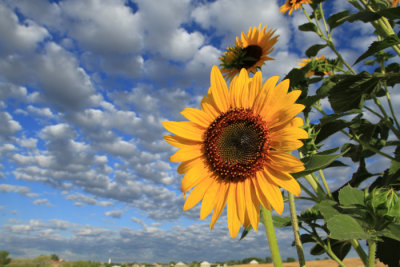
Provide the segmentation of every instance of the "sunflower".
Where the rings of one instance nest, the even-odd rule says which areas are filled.
[[[395,7],[400,4],[400,0],[392,0],[392,7]]]
[[[317,62],[322,68],[326,69],[328,62],[324,55],[321,55],[321,57],[316,57],[312,59],[310,58],[302,59],[302,62],[298,62],[297,64],[301,66],[300,69],[304,67],[309,63],[313,61]],[[330,75],[334,74],[333,72],[322,70],[324,71],[319,71],[318,68],[320,66],[315,66],[317,67],[313,70],[308,71],[306,74],[307,77],[310,77],[314,75],[318,75],[321,76],[326,75]]]
[[[295,10],[296,10],[300,8],[302,4],[306,4],[307,3],[311,4],[312,2],[312,0],[287,0],[284,5],[283,4],[280,8],[280,13],[281,11],[284,15],[288,10],[290,16],[294,9]]]
[[[165,135],[165,141],[180,149],[170,157],[170,162],[182,162],[178,167],[178,173],[185,174],[181,183],[181,190],[184,194],[192,190],[186,200],[183,209],[188,211],[202,200],[200,218],[204,219],[213,211],[210,226],[211,231],[227,203],[228,228],[232,238],[236,237],[241,226],[247,227],[251,225],[257,232],[261,205],[270,210],[271,206],[281,215],[284,205],[280,187],[298,196],[301,190],[298,183],[290,174],[304,170],[303,163],[288,152],[300,148],[303,144],[299,139],[309,138],[307,132],[300,128],[303,124],[302,118],[294,117],[304,109],[303,105],[294,103],[301,94],[299,90],[288,93],[289,80],[285,80],[276,85],[279,77],[272,77],[262,84],[262,72],[257,72],[251,79],[244,68],[232,81],[228,90],[226,83],[219,69],[215,65],[211,72],[211,85],[207,96],[201,100],[201,109],[187,108],[180,113],[189,121],[164,121],[162,126],[176,135]]]
[[[244,68],[249,72],[255,73],[267,60],[272,60],[274,59],[268,56],[273,50],[273,46],[277,41],[279,36],[273,36],[276,31],[271,29],[266,31],[267,26],[265,25],[261,30],[261,24],[257,27],[252,27],[251,26],[246,36],[243,31],[241,34],[241,38],[236,37],[236,42],[235,47],[228,47],[226,52],[220,58],[222,67],[221,71],[225,77],[230,80],[239,73],[242,68]]]

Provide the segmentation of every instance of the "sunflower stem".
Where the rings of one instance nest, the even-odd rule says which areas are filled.
[[[368,252],[368,267],[373,267],[375,263],[376,244],[375,240],[369,239],[368,242],[369,251]]]
[[[324,186],[329,197],[332,198],[332,193],[331,195],[330,189],[325,178],[323,171],[320,168],[319,173],[319,174],[323,183]]]
[[[265,227],[265,230],[267,237],[271,254],[273,261],[274,266],[277,267],[283,267],[281,258],[277,241],[276,237],[272,218],[271,213],[271,211],[267,209],[262,205],[261,206],[263,222]]]
[[[292,225],[294,236],[297,253],[300,267],[304,267],[306,266],[304,254],[302,244],[300,238],[298,222],[297,217],[295,202],[294,196],[292,193],[288,192],[288,198],[291,216]]]
[[[365,266],[368,266],[368,260],[367,255],[363,249],[360,245],[358,241],[359,240],[354,239],[350,240],[350,241],[353,247],[356,251],[359,256],[363,262]]]

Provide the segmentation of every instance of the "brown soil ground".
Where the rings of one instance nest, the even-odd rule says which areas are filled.
[[[335,261],[331,260],[320,260],[316,261],[307,261],[306,264],[307,267],[337,267],[339,266]],[[364,265],[361,260],[362,259],[356,258],[347,258],[343,260],[343,262],[347,267],[364,267]],[[254,265],[248,264],[246,265],[235,265],[235,267],[274,267],[273,264],[262,264]],[[283,263],[283,267],[299,267],[299,263],[297,262],[293,262],[289,263]],[[375,265],[375,267],[386,267],[388,266],[378,261]]]

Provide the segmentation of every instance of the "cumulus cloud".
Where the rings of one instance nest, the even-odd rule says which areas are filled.
[[[18,121],[13,120],[12,116],[7,112],[0,112],[0,125],[2,125],[2,127],[0,129],[0,138],[7,138],[14,135],[17,132],[22,129],[21,125],[18,122]]]
[[[166,231],[156,227],[149,227],[137,230],[124,227],[113,230],[93,226],[73,224],[65,221],[53,221],[47,222],[31,220],[27,223],[3,226],[0,236],[7,247],[12,248],[11,253],[16,256],[24,255],[24,250],[33,244],[42,251],[51,251],[68,260],[89,259],[97,255],[96,260],[105,261],[110,257],[117,261],[153,262],[157,258],[159,262],[180,261],[206,260],[210,262],[246,258],[250,255],[264,258],[266,251],[258,249],[265,246],[265,234],[262,229],[257,233],[253,231],[243,240],[239,241],[230,237],[225,223],[217,223],[214,229],[210,232],[208,223],[197,223],[186,227],[174,226]],[[288,229],[276,229],[280,247],[287,248],[281,251],[283,259],[295,254],[295,248],[290,245],[292,232]],[[72,229],[73,235],[69,237],[61,236],[62,232]],[[43,239],[44,234],[42,229],[52,230],[52,235],[48,235]],[[135,222],[141,223],[143,221],[134,219]]]
[[[109,211],[105,212],[105,215],[109,217],[116,218],[121,218],[123,214],[123,211],[121,210],[112,210],[114,211]]]
[[[21,52],[24,53],[33,51],[37,46],[37,44],[49,35],[48,31],[43,27],[36,24],[35,21],[29,20],[25,20],[23,25],[19,23],[17,15],[8,7],[4,3],[0,5],[0,34],[4,40],[8,40],[5,42],[1,42],[0,47],[0,56],[7,54],[17,53]]]
[[[49,201],[48,199],[44,198],[42,199],[37,199],[33,201],[33,204],[36,205],[41,205],[52,206],[52,205]]]
[[[38,196],[38,194],[30,192],[30,188],[26,186],[20,186],[8,184],[0,184],[0,192],[4,193],[8,193],[12,192],[16,193],[29,197],[34,197]]]

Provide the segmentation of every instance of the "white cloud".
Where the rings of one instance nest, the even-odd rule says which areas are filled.
[[[60,6],[66,18],[70,35],[80,43],[85,49],[101,54],[125,54],[139,51],[141,46],[141,26],[138,15],[132,13],[130,8],[124,5],[124,1],[120,0],[113,1],[107,0],[106,1],[92,0],[83,2],[78,0],[61,2]]]
[[[48,31],[45,28],[41,27],[31,20],[25,20],[22,25],[19,23],[18,18],[12,10],[2,3],[0,6],[0,34],[3,40],[8,40],[0,44],[0,56],[2,55],[22,52],[23,53],[31,52],[37,47],[37,43],[41,41],[49,35]]]
[[[193,57],[193,56],[197,51],[199,47],[203,44],[204,38],[201,33],[197,32],[189,33],[181,28],[177,28],[172,34],[172,36],[168,43],[163,47],[161,51],[165,57],[173,60],[180,61],[184,61],[189,59]]]
[[[0,192],[4,193],[8,193],[12,192],[16,193],[30,197],[34,197],[38,195],[30,192],[30,188],[26,186],[20,186],[8,184],[0,184]]]
[[[240,32],[247,32],[249,27],[261,25],[268,25],[268,28],[281,29],[288,29],[288,21],[279,11],[279,6],[277,1],[253,0],[249,1],[231,0],[219,0],[210,3],[208,2],[197,7],[192,11],[191,15],[195,21],[199,23],[203,27],[207,29],[212,28],[216,28],[217,34],[225,37],[223,45],[225,46],[229,43],[231,47],[235,40],[235,36],[240,36]],[[281,45],[281,41],[285,45],[289,40],[290,36],[288,36],[289,32],[283,32],[282,30],[279,45]]]
[[[109,217],[116,218],[121,218],[123,214],[123,211],[121,210],[112,210],[114,211],[109,211],[105,212],[105,215]]]
[[[36,205],[41,205],[52,206],[48,199],[44,198],[42,199],[37,199],[33,201],[33,204]]]
[[[18,121],[13,120],[12,116],[7,112],[0,112],[0,125],[2,125],[0,128],[0,138],[2,137],[6,138],[14,135],[14,134],[22,129],[21,125],[18,122]]]

